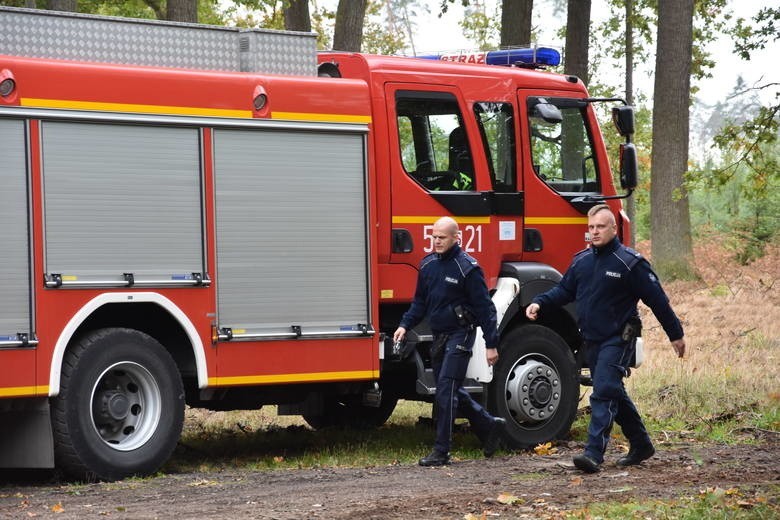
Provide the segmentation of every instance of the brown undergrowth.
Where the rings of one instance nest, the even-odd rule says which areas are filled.
[[[685,329],[687,352],[684,360],[677,359],[661,326],[646,306],[639,306],[645,325],[645,364],[628,380],[629,389],[645,413],[653,417],[692,428],[707,423],[712,417],[739,418],[739,414],[764,412],[778,409],[780,390],[780,271],[780,247],[777,243],[769,245],[765,256],[746,266],[738,264],[722,236],[709,234],[697,241],[695,247],[695,266],[700,279],[695,281],[672,281],[663,285]],[[650,257],[650,243],[644,242],[637,245],[637,250]]]

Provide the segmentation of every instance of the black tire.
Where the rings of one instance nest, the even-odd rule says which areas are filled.
[[[398,397],[384,392],[379,408],[363,405],[361,395],[337,396],[324,396],[323,413],[309,414],[303,414],[304,420],[315,430],[330,428],[373,429],[382,426],[392,414],[397,404]]]
[[[507,444],[512,448],[526,448],[567,436],[575,417],[579,400],[579,380],[573,355],[565,341],[552,330],[538,325],[525,325],[509,332],[501,340],[499,361],[494,368],[493,379],[489,387],[488,406],[492,414],[505,418],[507,422]]]
[[[52,399],[52,417],[56,464],[67,474],[78,479],[93,480],[114,480],[133,475],[147,475],[157,470],[168,458],[177,444],[183,425],[185,401],[182,380],[173,359],[160,343],[146,334],[132,329],[108,328],[89,332],[70,347],[64,356],[59,395]]]

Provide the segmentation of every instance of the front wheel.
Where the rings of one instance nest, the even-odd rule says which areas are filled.
[[[492,414],[505,418],[507,422],[507,440],[510,447],[525,448],[566,436],[576,415],[579,398],[579,384],[574,357],[566,342],[555,332],[539,325],[526,325],[510,331],[501,341],[499,361],[494,368],[493,380],[489,387],[488,404]]]
[[[180,436],[184,418],[184,393],[181,379],[174,361],[162,345],[153,338],[137,330],[118,328],[95,330],[84,336],[68,350],[63,361],[59,394],[52,402],[52,418],[57,466],[76,478],[114,480],[133,475],[144,475],[156,471],[170,456]]]

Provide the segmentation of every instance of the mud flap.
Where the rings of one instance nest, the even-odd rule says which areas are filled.
[[[18,406],[11,406],[0,408],[0,423],[3,427],[0,431],[0,468],[54,468],[55,464],[52,432],[49,403],[47,398],[21,401]]]
[[[486,347],[481,328],[477,328],[475,340],[472,351],[473,353],[466,374],[466,378],[471,378],[481,383],[491,383],[493,376],[493,368],[487,364],[486,355]],[[516,278],[503,277],[498,280],[496,290],[492,297],[497,313],[497,323],[501,323],[504,315],[519,292],[520,283]]]

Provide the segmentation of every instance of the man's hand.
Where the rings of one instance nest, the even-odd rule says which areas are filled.
[[[530,320],[534,321],[536,320],[538,316],[538,312],[540,308],[540,305],[536,303],[531,303],[526,309],[526,315]]]
[[[683,358],[685,353],[686,347],[685,342],[683,338],[674,341],[672,341],[672,345],[679,358]]]
[[[499,355],[498,354],[498,350],[495,348],[486,348],[486,355],[487,363],[489,366],[493,366],[498,360]]]
[[[396,331],[394,333],[393,338],[394,342],[398,342],[403,340],[405,337],[406,333],[406,329],[403,327],[398,327]]]

